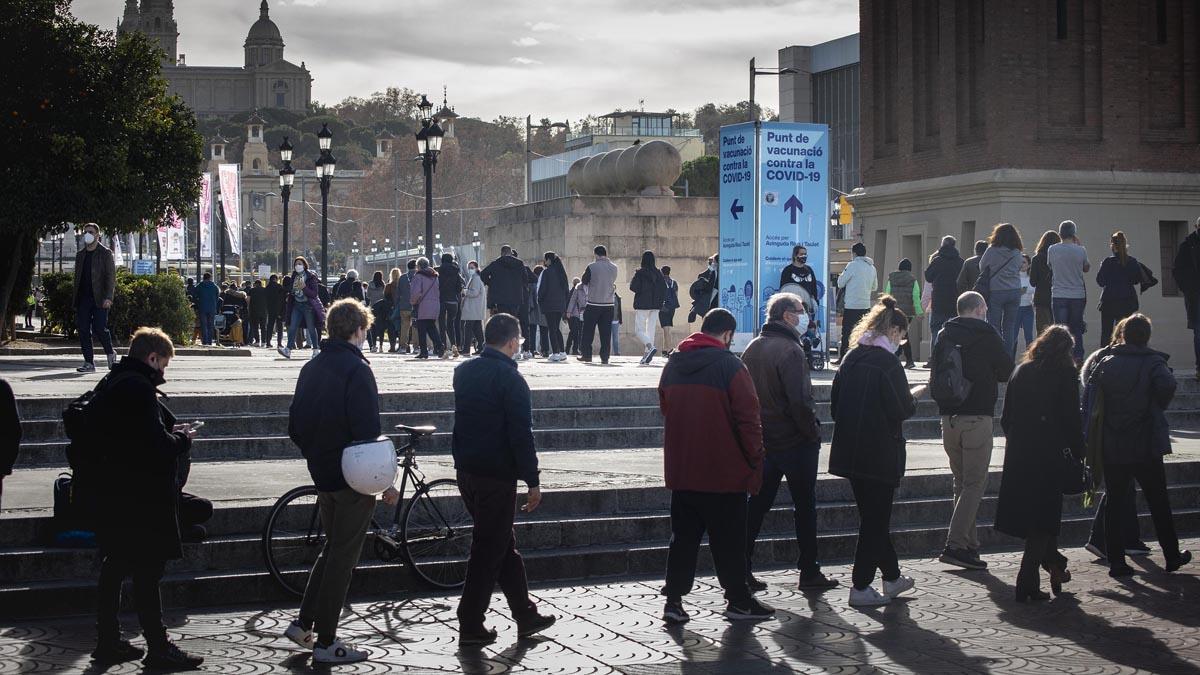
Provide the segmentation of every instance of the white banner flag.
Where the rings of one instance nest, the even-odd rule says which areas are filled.
[[[239,164],[220,164],[219,169],[220,190],[226,229],[230,243],[230,253],[241,256],[240,190]]]
[[[168,220],[167,233],[167,245],[165,251],[165,259],[175,261],[180,261],[185,260],[185,227],[184,219],[176,213],[171,212]]]
[[[120,267],[125,265],[122,243],[122,235],[118,235],[110,238],[113,247],[114,265]]]
[[[212,174],[207,172],[202,174],[201,193],[199,200],[199,218],[200,258],[212,257],[211,237],[212,227]]]
[[[158,249],[158,254],[164,260],[169,260],[167,253],[168,253],[168,228],[165,222],[160,222],[156,230]]]

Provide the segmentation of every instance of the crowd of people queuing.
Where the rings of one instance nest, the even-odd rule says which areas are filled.
[[[872,298],[877,275],[862,243],[838,283],[843,292],[844,339],[830,397],[829,473],[848,479],[860,520],[848,598],[851,607],[881,606],[914,588],[914,579],[903,574],[891,536],[891,511],[907,463],[903,426],[927,392],[937,405],[953,486],[953,508],[940,561],[967,570],[985,570],[976,518],[987,483],[997,402],[1006,447],[994,529],[1025,541],[1014,594],[1019,603],[1047,600],[1039,582],[1044,569],[1056,595],[1072,577],[1058,545],[1064,495],[1103,489],[1086,549],[1108,562],[1111,577],[1134,574],[1125,557],[1151,553],[1138,532],[1134,482],[1142,488],[1169,574],[1192,561],[1175,533],[1163,462],[1172,443],[1165,413],[1178,384],[1164,354],[1151,348],[1152,320],[1138,311],[1137,294],[1157,281],[1130,253],[1126,235],[1117,231],[1098,272],[1104,343],[1084,360],[1082,315],[1090,263],[1071,220],[1043,235],[1030,258],[1015,227],[1003,223],[963,261],[949,235],[930,258],[921,291],[909,260],[902,261],[880,297]],[[299,372],[288,431],[308,463],[327,540],[309,579],[303,602],[285,635],[325,664],[368,660],[369,652],[337,637],[337,622],[377,496],[349,488],[340,463],[345,446],[380,436],[379,396],[363,343],[376,351],[417,351],[417,358],[475,353],[454,370],[455,413],[452,449],[461,495],[475,521],[466,581],[457,611],[462,645],[483,645],[497,638],[483,622],[494,586],[500,584],[522,638],[547,629],[557,618],[539,612],[530,594],[513,527],[519,481],[529,488],[522,511],[533,512],[542,501],[529,388],[516,366],[536,351],[550,361],[591,360],[597,330],[602,364],[614,353],[610,326],[618,319],[617,268],[600,245],[583,274],[570,280],[558,255],[548,251],[532,270],[507,245],[486,268],[470,260],[464,273],[449,254],[436,269],[425,257],[363,283],[352,270],[328,292],[300,257],[292,274],[244,289],[217,287],[208,275],[191,290],[204,326],[220,303],[240,305],[255,339],[288,355],[305,331],[314,356]],[[717,256],[688,289],[700,328],[671,348],[658,388],[664,423],[664,464],[672,533],[666,563],[663,620],[674,624],[690,620],[683,599],[692,590],[701,539],[707,533],[729,620],[768,620],[775,610],[754,597],[767,586],[752,574],[756,540],[785,477],[793,499],[799,589],[822,592],[840,585],[820,569],[815,494],[822,433],[802,338],[813,322],[804,296],[784,291],[770,297],[761,331],[740,357],[729,350],[739,326],[732,312],[717,306]],[[99,437],[138,436],[136,443],[102,443],[106,496],[98,534],[104,560],[99,582],[96,661],[114,663],[143,657],[143,650],[122,639],[115,619],[121,580],[130,576],[151,666],[182,669],[203,661],[169,643],[156,590],[166,561],[182,556],[179,471],[198,428],[178,422],[156,394],[174,352],[170,340],[157,329],[140,329],[96,398],[120,431],[95,430]],[[644,364],[656,356],[654,323],[668,330],[678,303],[678,285],[647,250],[629,285]],[[1200,352],[1200,219],[1175,256],[1175,273]],[[927,313],[933,342],[929,385],[910,386],[905,368],[915,365],[904,347],[912,320]],[[102,323],[107,289],[103,256],[81,266],[80,325]],[[21,433],[11,389],[0,380],[0,427],[4,434],[0,478],[10,471]],[[804,252],[797,249],[792,281],[803,284]],[[1024,352],[1016,352],[1020,328],[1029,321]],[[281,345],[281,323],[288,323],[288,345]],[[391,504],[400,496],[391,488],[381,494]],[[416,345],[404,334],[416,326]]]

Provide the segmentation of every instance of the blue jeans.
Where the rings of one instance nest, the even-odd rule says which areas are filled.
[[[815,494],[820,446],[818,442],[800,449],[785,451],[768,451],[763,466],[763,481],[759,493],[749,498],[747,518],[747,571],[752,569],[751,561],[757,537],[762,527],[764,517],[773,507],[781,481],[786,477],[788,490],[792,496],[795,531],[799,552],[797,567],[803,576],[812,576],[821,571],[817,556],[816,500]]]
[[[937,337],[943,326],[953,316],[932,311],[929,315],[930,337],[931,344],[930,347],[930,356],[929,360],[932,361],[932,351],[936,343]]]
[[[1019,322],[1018,320],[1019,332],[1024,332],[1025,343],[1026,349],[1036,338],[1037,334],[1034,329],[1035,318],[1034,309],[1032,305],[1020,307],[1018,314]]]
[[[1055,323],[1067,326],[1074,339],[1073,355],[1077,363],[1082,363],[1084,353],[1083,344],[1084,324],[1083,317],[1087,299],[1081,298],[1057,298],[1052,298],[1052,309]]]
[[[94,333],[99,340],[106,354],[113,354],[113,348],[110,334],[107,327],[108,310],[96,305],[92,297],[84,297],[77,306],[77,327],[83,356],[86,363],[92,363],[94,358],[92,339]]]
[[[319,344],[316,327],[314,311],[308,303],[294,303],[289,324],[289,332],[287,349],[294,349],[296,333],[302,321],[306,324],[309,347],[317,349]]]
[[[199,320],[201,336],[202,345],[212,345],[216,334],[215,325],[215,312],[199,312]]]
[[[619,346],[619,336],[621,324],[614,321],[611,325],[611,355],[620,355]]]
[[[1015,350],[1018,331],[1018,316],[1020,308],[1021,289],[992,290],[988,303],[988,321],[1001,335],[1006,350],[1011,356],[1015,354]]]

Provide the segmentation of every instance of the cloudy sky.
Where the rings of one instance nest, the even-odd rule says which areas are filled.
[[[460,114],[490,119],[503,115],[577,119],[590,113],[636,108],[643,98],[647,110],[690,110],[705,102],[731,103],[747,98],[747,59],[757,56],[759,65],[775,65],[779,47],[816,43],[857,32],[857,0],[607,0],[603,2],[520,0],[272,0],[271,15],[284,35],[286,59],[296,63],[304,60],[315,77],[313,98],[326,104],[400,85],[439,94],[444,83],[449,89],[449,99]],[[242,65],[242,44],[249,27],[258,17],[259,0],[174,0],[180,50],[190,65]],[[75,0],[72,11],[82,19],[112,28],[123,11],[124,0]],[[774,78],[759,78],[757,100],[776,110],[779,106]]]

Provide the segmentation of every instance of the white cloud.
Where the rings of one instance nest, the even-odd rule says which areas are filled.
[[[543,21],[541,21],[534,23],[528,23],[525,25],[535,32],[557,31],[562,27],[557,24]]]
[[[512,43],[517,46],[524,47],[530,47],[535,46],[540,44],[540,41],[532,37],[526,36],[513,41]]]
[[[509,60],[513,63],[520,65],[539,65],[543,63],[541,61],[524,57],[514,57]]]

